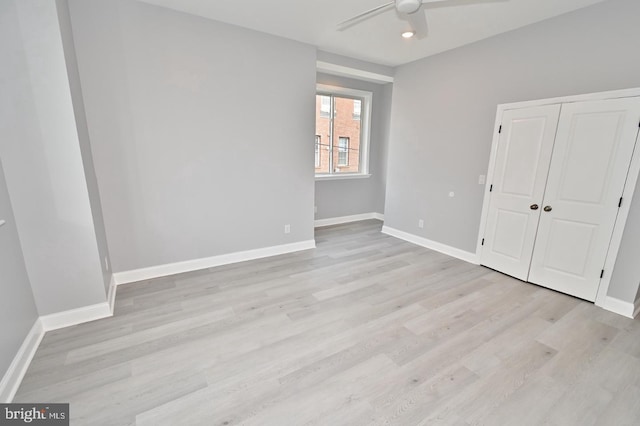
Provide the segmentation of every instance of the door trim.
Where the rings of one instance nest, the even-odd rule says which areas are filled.
[[[630,211],[631,201],[633,197],[640,173],[640,136],[637,136],[633,153],[622,196],[623,200],[622,206],[619,208],[618,215],[616,219],[604,267],[605,272],[599,286],[595,304],[602,307],[606,306],[607,296],[612,274],[620,247],[627,219]]]
[[[482,242],[485,232],[489,210],[490,188],[494,178],[494,171],[499,139],[499,134],[503,113],[508,110],[519,109],[547,105],[633,97],[640,97],[640,88],[628,89],[602,92],[580,95],[560,97],[503,104],[497,106],[496,116],[484,195],[482,211],[476,248],[476,256],[479,260],[482,249]],[[605,271],[600,283],[594,305],[607,309],[607,295],[613,270],[620,246],[625,226],[629,213],[631,202],[640,173],[640,137],[637,137],[636,143],[622,196],[624,200],[619,210],[612,234],[604,267]]]

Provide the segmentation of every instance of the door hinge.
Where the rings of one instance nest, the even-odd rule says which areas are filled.
[[[488,191],[492,192],[493,187],[492,183],[490,186],[490,190]]]
[[[481,244],[483,247],[484,245],[485,239],[483,237]]]
[[[620,197],[618,207],[619,209],[622,205],[623,199],[623,197]]]
[[[499,128],[499,132],[498,133],[500,134],[502,130],[502,125],[500,125]]]
[[[604,269],[601,270],[600,278],[602,279],[604,275]]]

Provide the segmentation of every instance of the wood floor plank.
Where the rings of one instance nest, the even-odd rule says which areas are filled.
[[[404,386],[404,392],[400,392],[397,398],[386,398],[375,404],[376,411],[371,419],[371,423],[377,425],[416,425],[432,414],[438,407],[476,381],[478,377],[467,369],[454,363],[446,370],[423,382],[418,379],[413,379]],[[449,413],[446,422],[440,424],[451,424],[462,421],[455,413]]]
[[[616,425],[623,426],[633,426],[637,425],[640,418],[640,386],[636,385],[631,385],[619,389],[612,401],[606,409],[599,413],[599,417],[595,423],[600,426]]]
[[[132,283],[118,288],[114,317],[47,333],[16,395],[15,402],[70,402],[72,425],[399,425],[637,425],[640,411],[640,323],[599,309],[590,304],[382,234],[379,221],[371,220],[316,229],[316,249]]]
[[[381,354],[360,363],[335,375],[318,385],[307,389],[277,403],[270,402],[253,408],[247,417],[241,423],[245,425],[286,424],[292,420],[291,413],[296,413],[295,421],[301,424],[320,419],[323,414],[333,411],[360,399],[359,394],[363,392],[377,380],[376,376],[371,372],[376,371],[383,371],[396,368],[395,364],[385,355]]]

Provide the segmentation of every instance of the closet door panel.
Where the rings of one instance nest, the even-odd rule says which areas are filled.
[[[542,202],[560,109],[559,105],[547,106],[505,111],[502,118],[502,130],[498,143],[487,222],[481,259],[482,264],[506,273],[522,280],[526,280],[529,269],[536,231],[541,209],[532,209],[531,206]]]
[[[635,98],[585,102],[563,105],[551,164],[528,281],[591,301],[595,300],[601,274],[618,211],[619,198],[622,194],[637,135],[640,118],[640,102]]]

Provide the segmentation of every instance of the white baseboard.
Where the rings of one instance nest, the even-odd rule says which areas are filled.
[[[383,226],[382,233],[407,241],[412,243],[447,255],[474,264],[479,264],[478,256],[474,253],[469,252],[418,236],[386,226]]]
[[[366,213],[362,214],[338,217],[323,219],[315,220],[314,227],[322,227],[354,222],[371,219],[376,219],[384,221],[384,215],[379,213]]]
[[[639,301],[636,301],[636,304],[627,302],[621,300],[607,295],[601,307],[607,310],[629,318],[634,318],[638,314],[638,310],[640,310],[640,306],[637,305]]]
[[[13,399],[44,335],[44,330],[40,319],[36,319],[31,329],[25,338],[13,360],[0,382],[0,403],[10,403]]]
[[[107,303],[109,304],[109,308],[111,313],[111,315],[113,315],[115,306],[115,302],[116,294],[117,287],[114,275],[113,273],[111,276],[108,293],[107,298]]]
[[[108,317],[113,316],[108,302],[104,302],[96,304],[57,313],[46,315],[40,317],[44,331],[49,331],[71,326]]]
[[[193,271],[246,261],[311,249],[315,248],[315,240],[309,240],[300,242],[269,247],[257,249],[192,260],[161,265],[133,270],[114,273],[114,280],[117,285]]]

